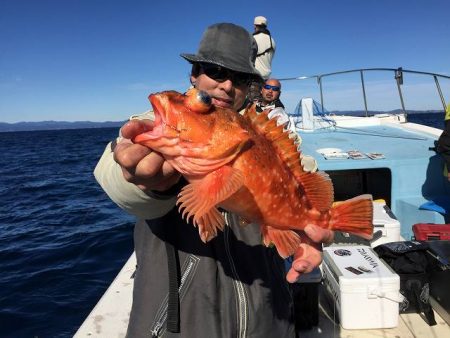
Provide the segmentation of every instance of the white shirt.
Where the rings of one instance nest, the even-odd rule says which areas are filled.
[[[260,73],[263,79],[267,80],[271,73],[271,63],[274,56],[276,47],[275,42],[270,36],[264,33],[260,33],[253,36],[256,41],[258,46],[258,50],[257,54],[259,54],[270,48],[271,44],[270,39],[272,40],[272,49],[260,56],[257,56],[255,62],[255,67]]]

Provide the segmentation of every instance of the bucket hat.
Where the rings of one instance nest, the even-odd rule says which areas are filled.
[[[252,36],[242,27],[229,23],[219,23],[208,27],[202,37],[197,54],[180,54],[183,58],[192,63],[197,63],[197,62],[214,64],[237,72],[248,73],[260,78],[260,74],[254,66],[254,59],[256,55],[256,44]]]

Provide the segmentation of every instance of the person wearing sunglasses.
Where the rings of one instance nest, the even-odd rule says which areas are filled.
[[[331,241],[334,233],[311,224],[305,229],[304,242],[295,254],[293,266],[286,275],[284,271],[284,263],[273,248],[262,246],[260,230],[258,224],[249,224],[244,227],[238,216],[228,212],[224,214],[228,226],[207,244],[202,242],[195,227],[183,220],[175,204],[179,191],[187,182],[157,153],[146,147],[130,142],[133,137],[154,127],[152,111],[132,119],[121,128],[121,136],[107,146],[94,172],[97,181],[113,201],[125,210],[139,218],[135,227],[134,236],[137,267],[134,277],[133,299],[127,333],[128,337],[158,337],[163,335],[173,337],[270,337],[274,336],[295,337],[295,330],[292,313],[292,299],[286,281],[295,282],[301,274],[309,272],[321,263],[321,254],[315,243]],[[210,26],[204,33],[197,54],[181,54],[191,65],[190,81],[192,86],[209,94],[214,105],[239,111],[244,107],[250,81],[260,76],[253,63],[254,53],[251,35],[242,27],[227,22]]]
[[[290,131],[290,121],[283,104],[280,99],[281,89],[281,84],[279,80],[273,78],[266,80],[261,89],[260,94],[260,98],[255,101],[256,105],[256,111],[260,112],[268,110],[269,111],[268,118],[277,118],[277,125],[286,124],[286,129]]]

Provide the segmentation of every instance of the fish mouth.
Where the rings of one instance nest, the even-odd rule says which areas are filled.
[[[166,117],[160,112],[164,111],[163,104],[162,106],[161,100],[152,95],[151,97],[150,95],[150,101],[153,109],[154,117],[154,127],[151,133],[151,135],[155,137],[156,138],[161,137],[163,134],[163,129],[165,124],[166,126]]]
[[[165,109],[166,104],[164,102],[158,95],[150,95],[149,98],[153,111],[154,116],[153,123],[153,128],[148,130],[143,133],[136,136],[133,140],[134,143],[137,143],[150,145],[154,144],[154,142],[163,138],[174,138],[178,137],[179,133],[175,127],[171,126],[167,121],[168,119],[167,114],[167,109]]]

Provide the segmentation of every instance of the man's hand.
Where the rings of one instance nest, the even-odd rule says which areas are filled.
[[[156,190],[157,191],[165,191],[175,184],[179,180],[180,175],[169,163],[165,161],[161,154],[153,151],[149,148],[142,145],[132,143],[131,140],[136,136],[153,128],[153,122],[150,120],[131,120],[121,128],[123,139],[118,143],[114,149],[114,160],[121,166],[124,178],[129,182],[134,184],[144,191]]]
[[[304,228],[304,234],[301,234],[302,239],[302,243],[294,254],[294,259],[291,267],[286,276],[288,282],[292,283],[296,282],[301,275],[302,274],[311,272],[315,267],[319,266],[322,261],[321,243],[331,243],[334,238],[334,232],[330,230],[324,229],[314,225],[310,224]]]

